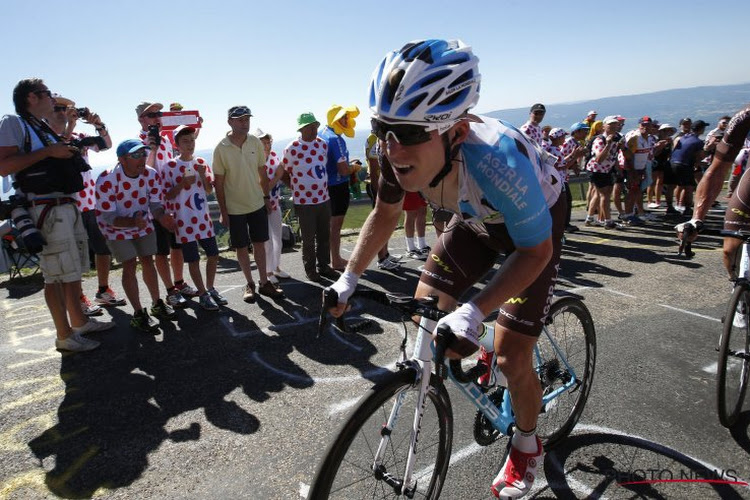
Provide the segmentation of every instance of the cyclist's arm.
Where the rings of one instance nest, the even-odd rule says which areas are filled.
[[[743,145],[745,138],[750,130],[750,105],[733,116],[728,126],[724,136],[717,146],[715,154],[711,164],[698,185],[695,195],[695,204],[693,220],[704,220],[709,209],[720,193],[725,179],[732,166],[733,162]]]

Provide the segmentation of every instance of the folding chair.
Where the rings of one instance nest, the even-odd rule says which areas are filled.
[[[24,245],[23,240],[14,227],[11,231],[2,236],[2,247],[8,256],[10,260],[8,267],[10,281],[16,277],[21,277],[21,270],[28,267],[33,269],[32,275],[34,275],[40,270],[39,263],[39,256],[28,251]]]

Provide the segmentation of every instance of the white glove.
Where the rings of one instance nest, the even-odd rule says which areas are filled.
[[[338,303],[347,303],[352,294],[356,288],[359,277],[352,272],[346,270],[341,274],[339,278],[330,288],[336,291],[338,295]]]
[[[703,227],[703,221],[699,219],[694,218],[690,220],[676,225],[675,228],[678,233],[685,233],[685,228],[689,225],[693,227],[691,228],[699,232]]]
[[[456,336],[468,340],[479,348],[479,337],[483,330],[482,323],[485,316],[473,303],[467,302],[460,307],[455,311],[440,319],[437,324],[436,329],[442,325],[447,325]]]

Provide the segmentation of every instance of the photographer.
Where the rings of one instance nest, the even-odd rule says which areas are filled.
[[[51,117],[55,103],[50,91],[41,79],[33,78],[20,81],[14,89],[13,99],[17,115],[6,115],[0,121],[0,176],[13,175],[17,194],[25,195],[32,221],[39,229],[46,242],[40,254],[40,263],[45,283],[45,299],[53,318],[57,335],[56,346],[58,350],[77,351],[89,351],[99,346],[99,342],[85,338],[81,335],[114,327],[112,322],[100,322],[86,318],[79,305],[82,268],[88,261],[87,238],[82,219],[72,196],[84,186],[80,171],[88,167],[77,148],[64,142],[44,120]]]
[[[156,268],[167,291],[167,303],[174,308],[184,308],[188,303],[183,296],[194,297],[198,295],[198,291],[183,280],[184,262],[181,245],[177,243],[173,234],[165,229],[157,221],[155,225],[157,240],[157,253],[155,257]],[[171,140],[166,132],[161,131],[163,106],[161,103],[143,101],[135,108],[141,128],[139,137],[143,144],[149,148],[149,154],[146,160],[146,165],[152,167],[161,177],[166,164],[174,159],[174,153]],[[171,280],[174,273],[174,282]]]
[[[77,207],[82,213],[83,223],[88,236],[89,248],[94,252],[98,283],[94,305],[83,292],[80,299],[82,309],[87,316],[102,314],[101,306],[117,306],[124,305],[125,301],[118,298],[109,286],[109,274],[111,262],[111,253],[97,224],[96,217],[95,181],[92,177],[91,170],[82,172],[84,188],[75,195]],[[86,108],[75,108],[75,102],[62,96],[55,95],[55,104],[53,114],[49,121],[51,128],[63,138],[77,145],[83,158],[88,164],[88,150],[99,151],[109,149],[112,145],[112,140],[105,125],[97,114]],[[97,135],[93,137],[74,131],[79,118],[86,123],[94,126]]]

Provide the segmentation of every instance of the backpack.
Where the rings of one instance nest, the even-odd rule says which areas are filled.
[[[589,140],[587,140],[585,144],[586,152],[584,156],[584,166],[588,164],[589,162],[594,156],[592,149],[593,144],[597,138],[604,138],[604,134],[600,134],[593,137]]]

